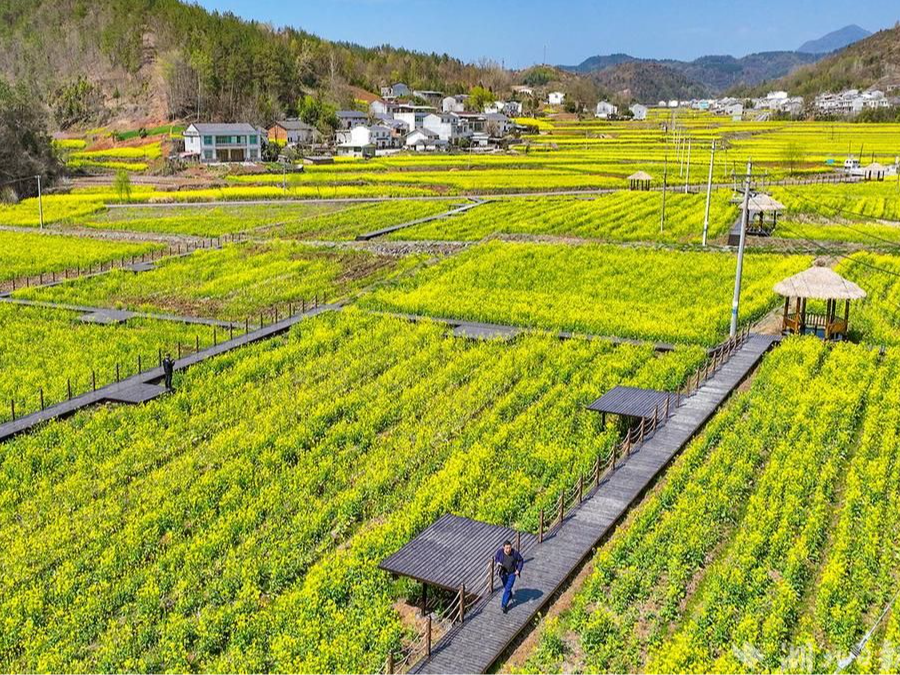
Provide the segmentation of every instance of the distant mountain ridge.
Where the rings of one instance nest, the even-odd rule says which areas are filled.
[[[827,54],[844,48],[852,44],[868,37],[873,33],[854,24],[852,24],[831,32],[817,39],[808,41],[802,44],[796,52],[812,54]]]
[[[836,52],[830,54],[815,63],[801,68],[773,82],[742,92],[747,95],[761,95],[766,88],[786,90],[793,95],[811,97],[823,92],[852,88],[863,89],[874,87],[890,92],[900,90],[900,23],[893,28],[879,31]]]
[[[821,55],[784,51],[755,53],[739,58],[727,55],[712,55],[700,57],[692,61],[661,59],[642,59],[625,54],[616,54],[592,56],[576,66],[558,66],[567,71],[589,76],[607,89],[623,95],[629,90],[632,97],[648,102],[669,98],[689,98],[715,95],[738,86],[751,87],[765,81],[781,77],[801,66],[810,64],[820,59]]]

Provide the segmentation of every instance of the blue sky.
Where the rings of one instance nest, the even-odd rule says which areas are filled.
[[[575,65],[590,55],[624,52],[641,57],[690,59],[706,54],[730,54],[739,56],[758,51],[795,49],[802,43],[853,22],[871,31],[893,26],[900,17],[900,9],[890,1],[804,0],[681,0],[618,0],[614,2],[535,0],[451,0],[199,0],[203,6],[278,25],[294,25],[329,39],[350,41],[369,46],[386,43],[424,51],[444,52],[471,62],[487,56],[515,69],[542,62],[545,46],[548,63]]]

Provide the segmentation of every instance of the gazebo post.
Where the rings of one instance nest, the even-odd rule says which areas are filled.
[[[801,298],[801,315],[800,334],[804,333],[806,328],[806,298]]]
[[[844,337],[849,331],[849,317],[850,299],[845,300],[844,323]]]
[[[427,612],[427,586],[423,581],[422,586],[421,602],[422,604],[421,610],[422,612],[422,616],[426,616]]]
[[[782,333],[787,329],[788,322],[789,306],[790,299],[789,297],[785,297],[783,320]]]

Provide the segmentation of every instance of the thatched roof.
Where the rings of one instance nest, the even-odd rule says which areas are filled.
[[[866,298],[866,292],[854,283],[845,279],[828,267],[812,267],[777,283],[774,287],[775,292],[785,297],[830,300],[852,300]]]
[[[883,165],[877,162],[874,162],[864,168],[866,169],[864,170],[877,172],[881,171],[885,171],[887,169]]]
[[[752,195],[749,200],[748,207],[749,211],[762,212],[777,211],[781,211],[785,209],[784,205],[768,195],[759,193],[761,194]]]
[[[627,180],[632,181],[649,181],[653,178],[647,173],[643,171],[639,171],[627,177]]]

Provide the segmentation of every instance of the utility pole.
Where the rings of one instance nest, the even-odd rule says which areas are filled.
[[[660,220],[660,233],[663,233],[664,229],[665,219],[666,194],[667,188],[667,160],[668,156],[666,152],[664,163],[664,171],[662,195],[661,222]]]
[[[42,200],[41,178],[40,174],[36,176],[37,182],[37,186],[39,209],[39,221],[40,225],[39,229],[44,229],[44,222]]]
[[[746,176],[745,180],[741,222],[740,239],[739,243],[733,301],[731,315],[730,332],[730,336],[734,337],[737,332],[738,316],[741,286],[743,261],[747,228],[749,215],[749,202],[751,178],[752,162],[748,159]]]
[[[691,149],[692,139],[688,138],[688,146],[686,167],[685,182],[684,191],[686,195],[688,193],[690,172],[690,165]]]
[[[707,194],[705,208],[705,212],[703,229],[702,242],[703,247],[707,247],[707,237],[708,231],[711,200],[711,193],[713,174],[715,149],[716,145],[713,140],[711,147],[710,163],[708,177]]]

